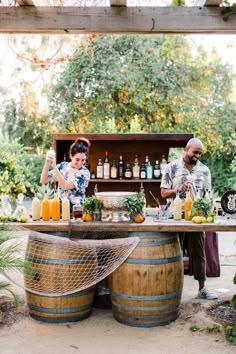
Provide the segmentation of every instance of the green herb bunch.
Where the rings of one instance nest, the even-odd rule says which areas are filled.
[[[142,193],[138,193],[138,194],[125,198],[123,205],[124,210],[128,212],[131,218],[133,218],[138,214],[142,214],[145,203],[144,194]]]
[[[215,214],[211,212],[213,206],[212,202],[207,199],[202,197],[194,201],[191,208],[190,212],[190,216],[203,216],[205,217],[212,216]]]
[[[88,213],[93,214],[95,210],[99,210],[100,211],[102,209],[103,205],[102,201],[98,200],[95,196],[91,196],[93,197],[89,197],[85,198],[83,205],[83,207]]]

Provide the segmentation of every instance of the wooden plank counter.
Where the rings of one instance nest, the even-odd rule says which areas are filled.
[[[171,220],[154,222],[152,217],[147,217],[144,223],[140,224],[135,223],[119,222],[118,223],[112,222],[80,222],[71,220],[70,222],[65,222],[61,221],[57,222],[52,221],[46,222],[41,221],[39,222],[15,223],[11,225],[21,226],[38,232],[69,231],[80,231],[84,232],[89,231],[96,232],[122,231],[129,232],[162,232],[205,231],[228,232],[236,232],[236,219],[219,218],[216,223],[210,223],[196,224],[190,221],[177,221]]]

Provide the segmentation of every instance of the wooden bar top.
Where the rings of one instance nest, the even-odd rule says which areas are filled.
[[[89,231],[96,232],[122,231],[131,232],[162,232],[201,231],[236,232],[236,219],[217,218],[216,223],[208,223],[196,224],[191,221],[187,221],[183,220],[179,221],[170,220],[162,221],[154,221],[153,217],[147,217],[145,221],[140,224],[136,223],[118,222],[85,222],[72,220],[68,222],[60,221],[56,222],[52,221],[44,222],[46,221],[33,221],[25,223],[15,223],[11,225],[21,226],[38,232],[69,231],[80,231],[84,232]]]

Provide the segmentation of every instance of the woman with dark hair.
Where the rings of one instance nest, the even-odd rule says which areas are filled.
[[[49,151],[46,156],[46,160],[41,174],[40,183],[44,184],[49,183],[58,182],[59,189],[62,194],[66,190],[68,193],[68,198],[71,204],[78,204],[82,205],[85,198],[85,192],[88,185],[89,184],[90,174],[89,170],[85,166],[85,164],[89,150],[91,144],[90,144],[89,140],[83,137],[80,137],[70,146],[69,155],[71,161],[69,162],[65,161],[58,164],[56,164],[56,157],[54,151]],[[49,170],[50,166],[54,169],[49,171]]]

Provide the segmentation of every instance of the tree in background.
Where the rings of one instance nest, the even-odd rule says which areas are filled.
[[[236,130],[235,117],[236,109],[231,97],[233,92],[233,71],[231,67],[223,64],[215,52],[209,55],[200,47],[193,47],[185,36],[162,35],[158,36],[112,36],[104,35],[99,37],[95,35],[88,37],[87,43],[78,47],[78,52],[74,55],[73,60],[58,77],[52,88],[49,117],[53,124],[57,124],[58,132],[102,133],[111,132],[121,133],[134,132],[151,132],[155,133],[166,132],[191,132],[203,140],[206,148],[205,158],[212,171],[213,181],[216,190],[221,194],[227,189],[235,185],[236,180],[234,171],[236,163],[234,136]]]
[[[75,38],[72,46],[74,49],[64,57],[57,48],[54,55],[47,57],[48,48],[50,44],[50,36],[42,36],[40,44],[37,48],[27,45],[22,56],[29,58],[28,65],[33,71],[49,72],[53,67],[54,76],[50,73],[50,78],[40,92],[49,98],[49,112],[40,110],[40,97],[35,92],[32,83],[26,80],[22,81],[25,65],[17,69],[21,76],[21,83],[18,90],[21,94],[19,101],[7,94],[2,109],[5,119],[4,132],[10,139],[16,137],[33,152],[40,153],[52,144],[51,133],[129,133],[142,132],[146,133],[177,132],[193,133],[204,141],[206,152],[204,157],[212,172],[215,190],[221,194],[235,185],[236,156],[235,151],[235,104],[232,100],[234,74],[232,68],[223,64],[215,52],[208,54],[200,47],[195,47],[186,36],[178,35],[126,36],[90,35]],[[67,37],[63,37],[58,43],[66,43]],[[68,48],[71,44],[71,39],[68,39]]]

